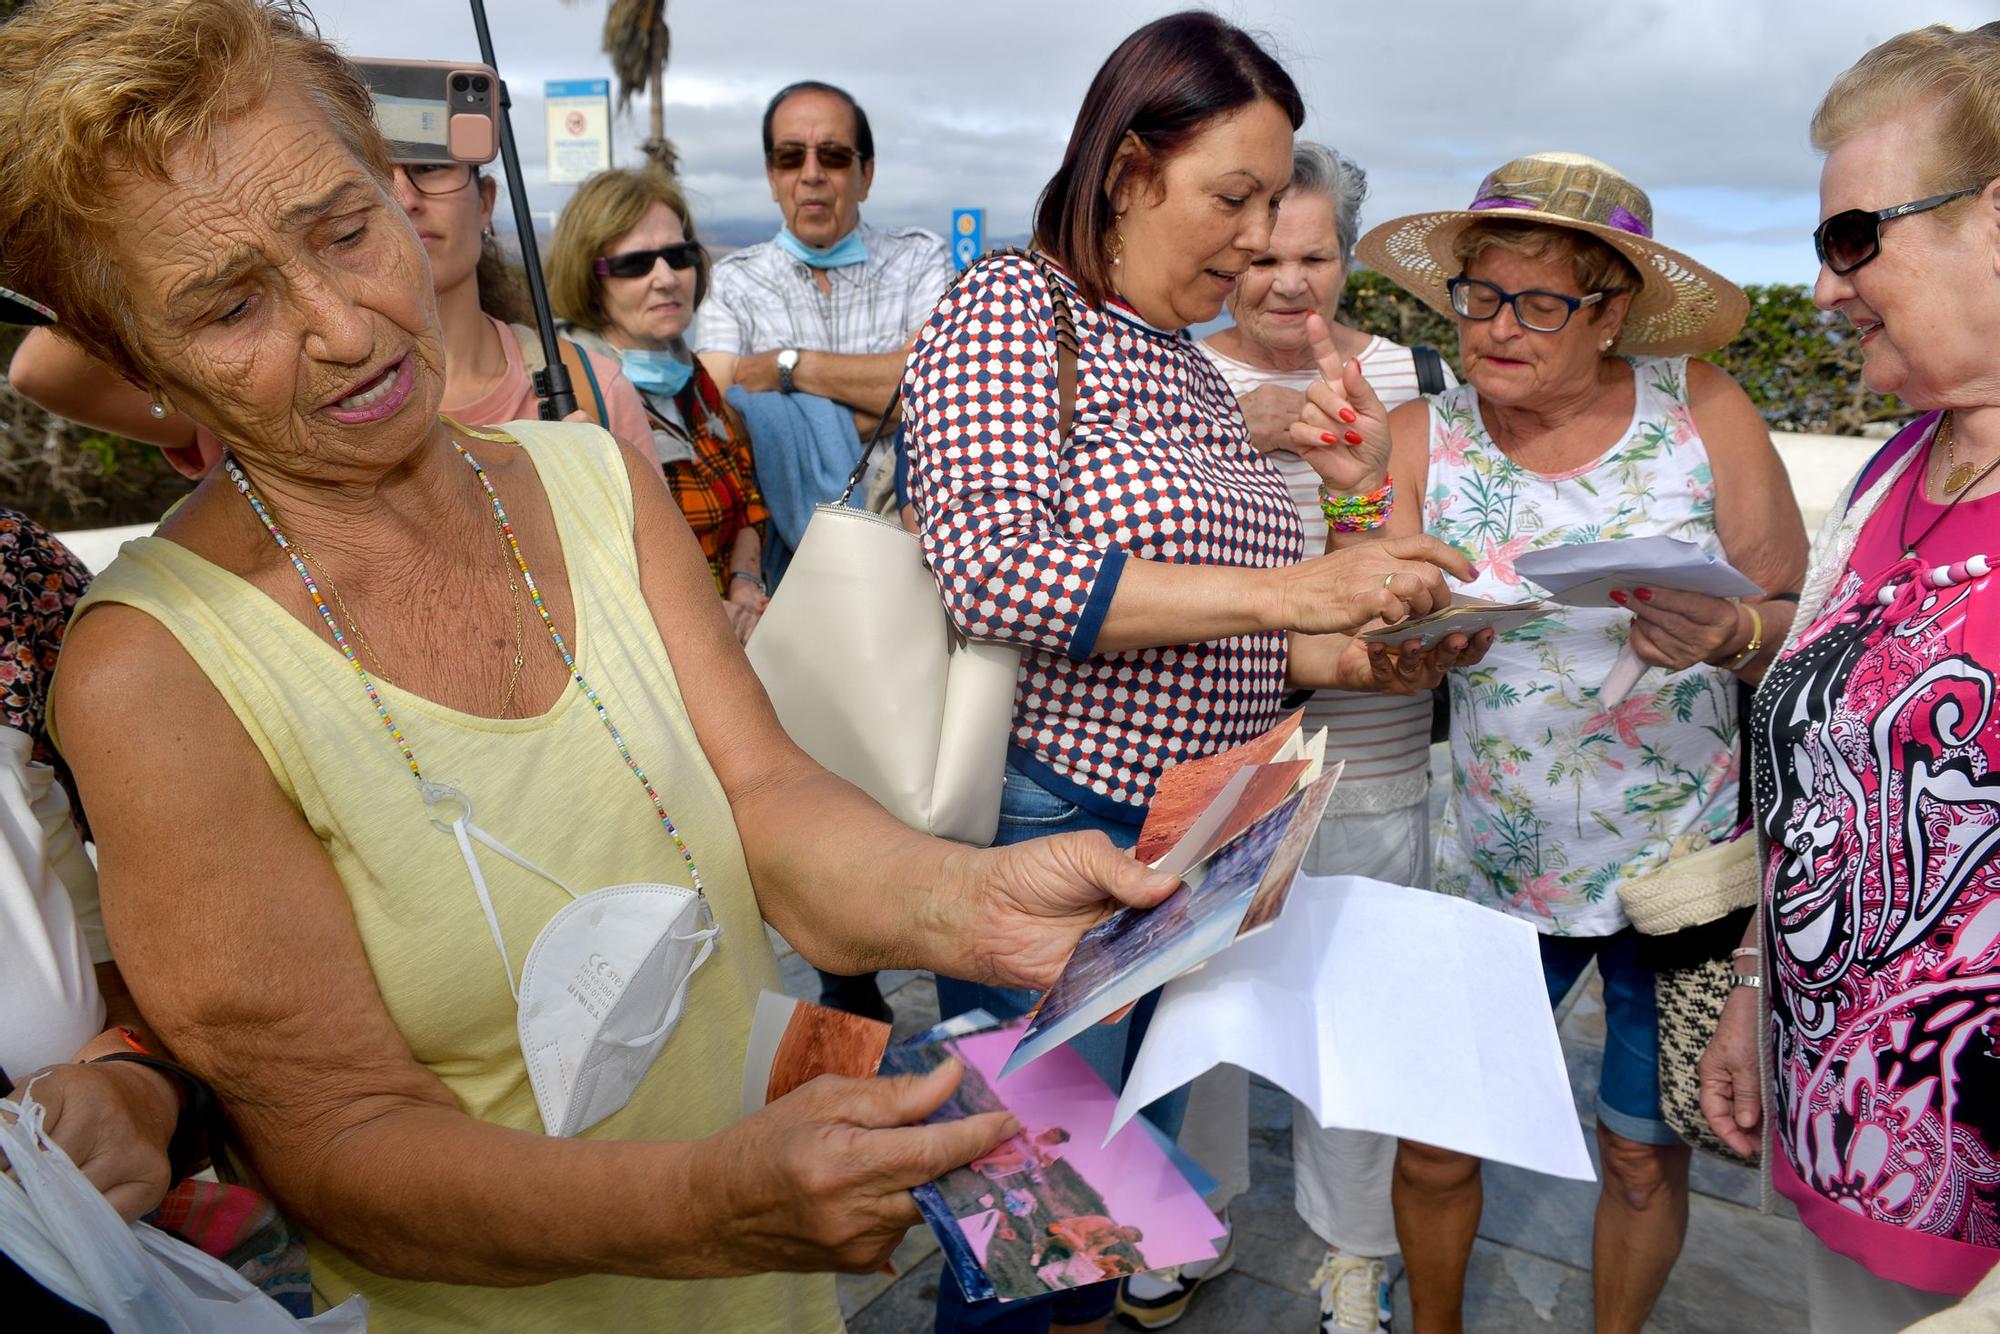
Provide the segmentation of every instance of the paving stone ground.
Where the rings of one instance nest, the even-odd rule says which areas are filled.
[[[1697,1154],[1687,1244],[1647,1329],[1662,1334],[1802,1334],[1807,1329],[1803,1285],[1803,1233],[1788,1205],[1776,1216],[1757,1213],[1757,1177],[1750,1169]],[[1485,1209],[1468,1276],[1465,1328],[1475,1334],[1588,1334],[1592,1327],[1590,1269],[1595,1186],[1490,1164],[1484,1170]],[[1192,1334],[1315,1334],[1318,1302],[1305,1288],[1321,1257],[1321,1245],[1292,1210],[1291,1097],[1253,1077],[1251,1115],[1251,1191],[1231,1207],[1238,1234],[1236,1267],[1203,1291],[1175,1330]],[[940,1263],[929,1230],[916,1229],[895,1257],[897,1276],[842,1277],[839,1284],[841,1307],[852,1334],[929,1334]],[[1561,1014],[1560,1033],[1587,1142],[1596,1150],[1592,1111],[1604,1040],[1603,1015],[1594,973]],[[935,986],[927,974],[894,971],[880,978],[895,1010],[898,1038],[920,1031],[938,1020]],[[775,936],[789,993],[816,999],[818,981],[811,967]],[[1395,1292],[1399,1330],[1409,1329],[1408,1296],[1399,1280]]]

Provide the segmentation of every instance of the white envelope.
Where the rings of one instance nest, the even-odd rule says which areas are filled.
[[[1617,606],[1608,596],[1612,589],[1661,588],[1725,598],[1762,596],[1763,589],[1724,560],[1710,557],[1694,542],[1658,535],[1645,537],[1559,545],[1527,553],[1513,563],[1518,574],[1549,590],[1552,598],[1567,605],[1604,608]]]

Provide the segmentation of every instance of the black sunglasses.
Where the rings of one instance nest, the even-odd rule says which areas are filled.
[[[809,152],[816,156],[821,167],[829,171],[839,171],[851,167],[859,155],[858,150],[850,146],[834,142],[822,142],[814,146],[795,142],[784,142],[774,146],[768,156],[769,165],[781,171],[794,171],[803,168]]]
[[[1829,216],[1814,230],[1813,237],[1816,254],[1820,262],[1837,275],[1845,275],[1868,263],[1880,253],[1880,227],[1887,220],[1931,210],[1958,199],[1979,192],[1984,186],[1973,186],[1880,210],[1851,209]]]
[[[700,258],[701,248],[698,242],[686,241],[651,249],[632,251],[596,258],[593,268],[596,275],[623,278],[638,278],[650,274],[659,260],[664,260],[672,270],[683,270],[695,267]]]

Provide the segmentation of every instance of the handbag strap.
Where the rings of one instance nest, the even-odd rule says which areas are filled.
[[[1443,393],[1447,387],[1443,360],[1440,353],[1431,347],[1419,345],[1411,348],[1413,363],[1417,378],[1419,392],[1425,396]]]
[[[1065,291],[1054,275],[1047,260],[1040,252],[1015,246],[989,252],[980,262],[1007,257],[1027,259],[1039,271],[1050,294],[1054,323],[1054,338],[1057,356],[1058,416],[1060,436],[1066,441],[1073,425],[1078,373],[1079,342],[1072,309]],[[886,406],[870,439],[866,444],[838,499],[838,504],[846,506],[865,473],[872,457],[901,401],[900,384]],[[965,278],[961,273],[944,295],[949,296]]]

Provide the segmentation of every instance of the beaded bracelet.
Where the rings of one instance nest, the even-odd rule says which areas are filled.
[[[1331,494],[1322,482],[1318,494],[1322,511],[1331,529],[1339,533],[1354,533],[1378,529],[1386,523],[1394,508],[1395,492],[1393,480],[1385,480],[1381,487],[1362,495],[1338,496]]]

